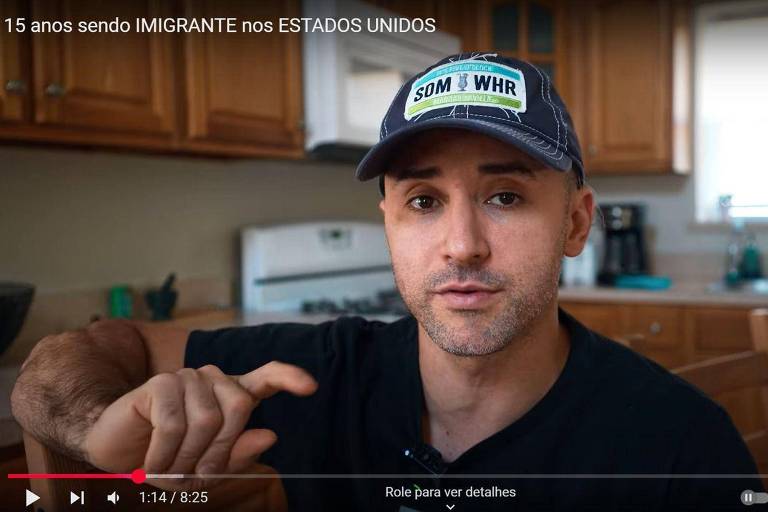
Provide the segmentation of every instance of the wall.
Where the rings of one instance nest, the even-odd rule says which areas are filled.
[[[220,160],[166,156],[150,156],[83,151],[0,147],[0,203],[2,210],[0,217],[0,278],[34,282],[41,292],[108,286],[112,284],[161,281],[168,272],[176,271],[180,278],[233,278],[237,277],[238,231],[245,225],[325,219],[330,218],[380,220],[375,183],[360,184],[353,178],[354,166],[287,161],[245,160]]]
[[[375,182],[361,184],[353,178],[354,166],[301,161],[233,160],[27,147],[0,147],[0,280],[30,281],[38,290],[24,328],[14,344],[0,359],[0,366],[20,364],[35,341],[46,334],[82,326],[95,316],[107,314],[107,289],[114,284],[126,283],[136,288],[135,310],[142,309],[141,287],[159,284],[170,271],[178,273],[180,292],[179,309],[213,305],[228,305],[237,300],[235,284],[239,273],[239,228],[254,224],[332,219],[381,221],[377,205],[379,197]]]

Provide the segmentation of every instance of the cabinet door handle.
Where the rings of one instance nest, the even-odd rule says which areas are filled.
[[[655,321],[650,324],[649,328],[649,332],[654,335],[656,335],[660,334],[662,330],[662,325],[657,321]]]
[[[66,89],[61,84],[55,83],[51,83],[45,88],[45,92],[47,96],[54,97],[61,97],[65,95]]]
[[[589,144],[588,147],[588,151],[591,156],[592,156],[596,155],[598,151],[596,146],[593,144]]]
[[[26,93],[27,86],[25,80],[17,80],[13,79],[7,81],[5,87],[6,92],[19,95],[22,95]]]

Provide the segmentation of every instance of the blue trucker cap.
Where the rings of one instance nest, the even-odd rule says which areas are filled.
[[[392,151],[414,134],[434,128],[461,128],[490,136],[514,146],[550,167],[563,171],[573,168],[580,184],[584,182],[584,171],[579,143],[569,114],[564,103],[547,75],[537,67],[525,61],[501,56],[495,53],[464,53],[445,58],[407,81],[398,92],[382,121],[379,142],[371,148],[357,167],[356,176],[361,182],[385,174]]]

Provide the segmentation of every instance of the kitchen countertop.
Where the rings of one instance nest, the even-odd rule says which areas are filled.
[[[680,305],[747,308],[768,307],[768,294],[733,291],[713,291],[708,284],[700,282],[679,282],[666,290],[654,291],[591,286],[561,287],[559,291],[560,300],[569,302],[608,303],[616,304],[621,303],[660,305]],[[244,326],[275,322],[289,322],[318,323],[332,319],[330,315],[297,315],[293,313],[260,313],[246,312],[236,309],[225,309],[214,311],[189,312],[182,318],[174,320],[175,324],[191,329],[201,329],[208,330],[232,326]],[[383,315],[380,319],[384,321],[392,321],[398,317]]]
[[[685,305],[696,305],[722,307],[768,307],[768,294],[743,291],[711,290],[709,283],[695,282],[680,282],[665,290],[654,291],[634,289],[622,289],[609,287],[587,286],[561,287],[559,293],[559,300],[577,302],[643,303],[654,304]]]

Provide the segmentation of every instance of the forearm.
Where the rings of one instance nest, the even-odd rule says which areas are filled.
[[[105,321],[95,323],[83,330],[70,332],[45,338],[38,343],[24,364],[12,393],[13,414],[22,427],[38,439],[71,457],[85,460],[82,444],[86,434],[106,406],[148,379],[148,358],[139,330],[128,321]]]

